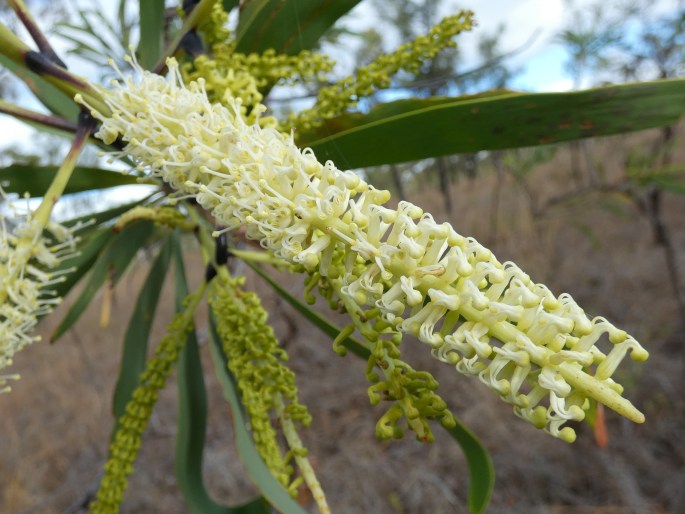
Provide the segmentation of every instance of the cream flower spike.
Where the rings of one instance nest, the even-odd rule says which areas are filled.
[[[14,222],[21,220],[11,228],[4,216],[0,215],[0,370],[11,365],[14,355],[28,345],[41,339],[32,333],[39,318],[51,312],[60,300],[50,288],[65,279],[64,275],[71,270],[53,271],[62,261],[75,255],[75,246],[76,240],[72,232],[80,227],[66,228],[58,223],[50,222],[45,229],[34,221],[31,210],[27,207],[25,215],[20,213],[15,207],[7,202]],[[19,378],[17,374],[7,375],[0,374],[0,393],[10,391],[7,380],[15,380]],[[0,199],[8,200],[0,187]],[[45,231],[51,236],[46,237]]]
[[[139,167],[163,179],[183,195],[191,195],[228,228],[245,227],[247,236],[281,259],[320,274],[323,280],[344,284],[336,291],[362,308],[378,308],[386,322],[428,344],[434,357],[469,375],[475,375],[514,408],[515,414],[569,443],[575,439],[574,429],[562,425],[583,419],[591,397],[638,424],[645,418],[622,394],[623,388],[610,377],[627,354],[641,362],[649,356],[636,340],[601,317],[590,319],[568,294],[555,297],[544,285],[536,284],[513,263],[501,263],[473,238],[461,236],[447,223],[439,224],[415,205],[401,201],[396,210],[385,206],[390,193],[373,188],[353,173],[338,170],[332,162],[319,163],[310,149],[299,150],[290,135],[244,122],[238,100],[227,99],[227,106],[209,103],[201,80],[184,86],[175,60],[169,60],[167,78],[144,71],[131,59],[135,73],[101,92],[113,114],[91,112],[102,124],[97,136],[109,143],[119,138],[126,143],[125,152],[138,161]]]

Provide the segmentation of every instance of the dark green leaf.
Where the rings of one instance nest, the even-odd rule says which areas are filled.
[[[176,439],[175,467],[178,484],[191,512],[206,514],[271,514],[271,506],[260,497],[246,504],[238,507],[229,507],[218,504],[211,498],[204,485],[202,474],[202,466],[206,432],[207,406],[206,392],[196,335],[194,331],[189,334],[187,345],[181,353],[178,368],[179,409],[178,424]],[[175,280],[176,286],[176,311],[183,310],[183,301],[188,291],[180,245],[176,235],[174,241]]]
[[[96,293],[108,277],[115,286],[136,254],[147,242],[154,232],[154,223],[147,221],[139,221],[126,226],[123,230],[112,238],[106,248],[100,254],[93,266],[87,283],[74,303],[68,311],[50,339],[52,343],[63,335],[80,317],[91,302]]]
[[[27,193],[32,197],[39,197],[43,195],[52,181],[59,167],[53,166],[13,165],[0,169],[0,181],[9,183],[4,191],[22,194]],[[64,194],[69,194],[91,190],[103,189],[125,185],[135,185],[139,183],[135,175],[126,175],[120,172],[93,167],[76,167],[66,187]]]
[[[562,93],[525,93],[505,91],[465,97],[400,100],[379,106],[367,114],[352,113],[330,120],[313,133],[300,134],[298,144],[311,147],[321,162],[331,159],[341,168],[353,168],[402,162],[457,153],[534,146],[591,137],[622,133],[675,124],[685,111],[685,79],[668,80],[603,87],[583,91]]]
[[[124,339],[123,350],[120,367],[119,377],[114,391],[113,406],[115,418],[119,419],[125,412],[125,408],[139,382],[139,377],[145,368],[146,363],[149,337],[159,298],[171,257],[173,243],[170,236],[161,247],[158,255],[150,269],[145,282],[140,290]]]
[[[138,58],[141,65],[144,69],[152,69],[161,55],[162,49],[162,36],[165,4],[164,0],[142,0],[139,2],[140,26],[140,42],[138,46]]]
[[[64,275],[66,279],[53,287],[56,292],[58,297],[64,298],[78,281],[86,274],[98,257],[100,253],[107,243],[115,236],[111,229],[100,229],[91,232],[83,237],[83,241],[79,246],[79,254],[75,258],[64,260],[56,271],[68,269],[73,269],[68,274]]]
[[[486,511],[494,487],[495,477],[492,461],[488,452],[476,436],[457,420],[457,425],[451,429],[445,429],[460,446],[467,460],[470,481],[469,485],[468,502],[469,511],[473,514],[479,514]]]
[[[78,106],[74,103],[73,99],[46,81],[36,74],[23,67],[21,67],[2,55],[0,55],[0,65],[6,68],[27,84],[29,88],[38,99],[42,103],[53,113],[71,121],[76,121],[79,110]]]
[[[288,493],[274,477],[264,463],[255,446],[247,427],[247,423],[242,410],[235,382],[227,367],[227,363],[213,320],[210,315],[210,349],[214,361],[216,373],[222,387],[224,397],[231,407],[231,420],[233,425],[236,444],[246,471],[265,499],[278,511],[284,514],[306,514],[304,510],[292,499]]]
[[[237,44],[236,51],[244,53],[263,52],[268,49],[275,49],[277,53],[294,55],[303,50],[313,48],[324,33],[342,16],[359,3],[360,0],[249,0],[242,5],[236,36]]]
[[[284,299],[304,317],[326,335],[334,339],[340,334],[341,330],[327,320],[320,314],[308,306],[298,300],[277,283],[259,267],[251,263],[246,261],[249,266],[262,278]],[[361,343],[352,337],[348,337],[341,344],[351,352],[360,357],[366,359],[370,356],[370,351]]]
[[[60,222],[64,225],[68,227],[81,223],[89,222],[93,226],[97,227],[103,223],[110,221],[131,209],[147,201],[152,195],[142,198],[142,199],[127,203],[105,210],[91,213]]]

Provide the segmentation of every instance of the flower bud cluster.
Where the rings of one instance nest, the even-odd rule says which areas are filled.
[[[225,98],[241,98],[243,114],[250,113],[247,120],[252,121],[256,119],[251,112],[263,99],[262,91],[277,84],[281,85],[298,83],[307,83],[323,78],[333,67],[333,61],[326,55],[305,50],[294,56],[276,53],[272,48],[261,54],[254,53],[246,54],[234,52],[234,41],[213,45],[212,56],[203,55],[196,58],[192,64],[188,63],[182,67],[184,79],[190,81],[201,78],[205,79],[205,88],[211,101],[223,103]]]
[[[95,500],[90,505],[90,514],[118,514],[128,482],[128,477],[133,473],[135,461],[140,449],[143,435],[149,422],[160,391],[164,386],[179,358],[181,352],[193,327],[193,310],[181,310],[168,326],[167,333],[155,351],[155,355],[147,362],[145,370],[141,373],[139,382],[125,408],[125,412],[118,421],[118,426],[109,448],[109,455]],[[191,297],[187,297],[184,303],[187,306]]]
[[[230,36],[231,32],[228,26],[228,14],[224,9],[222,0],[215,0],[213,4],[209,15],[200,18],[197,29],[202,35],[204,42],[209,46],[226,41]]]
[[[236,41],[230,37],[230,31],[226,27],[228,16],[224,9],[221,1],[217,0],[212,7],[211,15],[203,19],[197,28],[209,50],[208,54],[196,57],[192,63],[185,63],[181,68],[184,80],[188,82],[202,78],[205,82],[205,89],[210,101],[221,103],[228,97],[238,98],[242,100],[242,113],[250,121],[256,121],[259,112],[252,112],[254,107],[261,103],[263,96],[262,92],[276,85],[291,85],[297,82],[305,84],[317,80],[324,80],[326,74],[332,70],[334,63],[326,54],[316,53],[304,50],[297,55],[278,54],[275,49],[269,49],[260,54],[256,53],[245,54],[235,51]],[[277,121],[272,118],[260,118],[261,126],[274,125]]]
[[[8,210],[13,214],[9,220],[0,214],[0,370],[12,364],[14,355],[28,345],[40,340],[40,336],[34,335],[33,330],[41,317],[51,312],[60,300],[50,288],[65,279],[64,274],[70,270],[54,271],[63,261],[74,255],[76,242],[74,231],[80,227],[67,228],[57,223],[49,222],[45,228],[35,220],[29,208],[24,215],[13,206],[9,205]],[[5,381],[17,378],[16,375],[0,376],[0,393],[10,391]],[[0,188],[0,198],[7,199]]]
[[[339,294],[348,311],[378,309],[382,320],[398,331],[415,336],[430,347],[434,357],[462,373],[476,376],[513,407],[516,414],[555,436],[571,442],[576,433],[564,423],[583,419],[591,397],[634,421],[642,422],[645,418],[622,394],[622,387],[610,378],[627,354],[639,362],[649,356],[636,340],[601,317],[590,319],[568,294],[555,297],[545,285],[535,283],[513,263],[501,263],[473,238],[461,236],[448,223],[439,223],[417,206],[401,201],[396,209],[386,206],[390,193],[373,188],[351,172],[339,171],[331,161],[320,165],[311,150],[297,148],[292,138],[274,129],[246,123],[241,114],[239,100],[228,99],[227,106],[209,103],[201,81],[183,86],[175,62],[169,62],[170,76],[166,79],[138,70],[139,82],[127,77],[124,84],[102,94],[113,115],[92,114],[103,122],[97,135],[108,143],[119,137],[126,143],[125,151],[151,172],[182,193],[193,197],[229,229],[245,226],[247,235],[277,257],[320,275],[322,281],[340,281]]]
[[[356,105],[360,98],[369,96],[379,89],[390,87],[392,77],[402,70],[412,74],[418,73],[422,65],[436,56],[440,51],[457,45],[452,38],[463,31],[471,30],[473,23],[473,13],[469,11],[462,11],[456,15],[446,17],[431,29],[428,34],[422,35],[411,41],[402,45],[393,52],[381,55],[369,64],[357,69],[354,75],[346,77],[331,85],[320,89],[316,103],[311,108],[291,115],[281,129],[286,132],[293,128],[299,131],[306,132],[321,125],[324,120],[338,116]]]
[[[227,278],[220,275],[214,281],[210,304],[216,319],[217,332],[222,341],[229,368],[235,377],[249,418],[255,445],[273,475],[288,489],[294,469],[281,451],[272,414],[276,412],[276,401],[281,402],[289,420],[308,426],[312,419],[305,406],[299,403],[295,375],[285,364],[288,358],[287,353],[279,345],[272,328],[267,322],[268,315],[256,294],[241,289],[244,278]],[[289,487],[294,493],[296,488]]]

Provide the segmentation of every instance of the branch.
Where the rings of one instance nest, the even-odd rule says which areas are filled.
[[[23,0],[9,0],[9,3],[36,44],[41,53],[53,62],[63,68],[67,68],[66,64],[62,61],[52,47],[34,19],[28,10]]]

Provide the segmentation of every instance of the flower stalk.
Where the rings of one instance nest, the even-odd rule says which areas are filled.
[[[0,113],[7,114],[16,118],[32,124],[36,124],[74,134],[77,130],[77,124],[59,117],[43,114],[20,107],[0,99]]]
[[[66,69],[67,67],[54,50],[34,19],[27,8],[23,0],[9,0],[10,5],[29,33],[41,52],[43,54],[56,64]]]
[[[102,102],[102,98],[97,91],[95,86],[91,85],[87,80],[77,76],[54,62],[51,58],[42,53],[34,51],[24,43],[10,30],[4,24],[0,23],[0,53],[16,64],[35,73],[71,97],[79,94],[92,105],[96,106],[104,112],[108,112],[108,107]],[[22,80],[27,80],[22,75]]]

